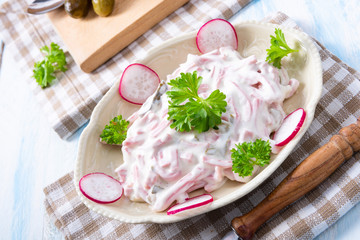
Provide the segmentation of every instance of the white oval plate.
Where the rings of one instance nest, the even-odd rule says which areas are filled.
[[[115,203],[104,205],[93,202],[84,197],[79,190],[78,183],[83,175],[93,172],[102,172],[117,177],[113,170],[122,163],[122,154],[120,148],[101,144],[98,139],[105,125],[114,117],[121,114],[126,118],[139,108],[139,106],[128,103],[121,98],[118,93],[119,80],[101,100],[93,111],[90,122],[81,135],[79,145],[74,178],[76,189],[83,203],[92,210],[108,217],[131,223],[140,223],[147,222],[166,223],[175,222],[219,208],[232,202],[244,196],[259,185],[273,173],[286,158],[299,141],[310,125],[313,119],[316,106],[320,98],[322,86],[322,68],[319,54],[314,44],[306,34],[296,30],[284,28],[273,24],[254,22],[244,22],[234,26],[237,32],[239,41],[239,51],[244,57],[254,54],[260,59],[266,59],[266,49],[270,44],[270,35],[274,35],[274,27],[281,27],[290,46],[295,42],[299,42],[302,48],[301,57],[288,59],[287,68],[290,76],[298,79],[300,83],[297,93],[284,103],[284,110],[288,113],[299,107],[304,108],[308,115],[301,130],[294,139],[281,150],[279,154],[272,156],[271,163],[250,181],[245,184],[229,181],[221,188],[211,193],[214,198],[213,202],[206,206],[169,216],[164,212],[157,213],[152,211],[147,203],[130,202],[125,196]],[[158,47],[149,51],[147,56],[139,62],[149,66],[157,72],[161,79],[166,79],[167,75],[173,72],[181,63],[185,62],[188,53],[199,54],[195,42],[196,32],[191,32],[170,40]],[[204,190],[197,190],[192,195],[200,194]],[[307,61],[302,61],[305,55]]]

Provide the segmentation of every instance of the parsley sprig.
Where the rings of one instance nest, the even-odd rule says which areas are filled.
[[[198,90],[202,80],[201,76],[198,77],[196,70],[192,73],[181,73],[179,78],[170,80],[169,85],[173,87],[167,93],[169,100],[168,119],[173,121],[170,127],[180,132],[189,131],[193,129],[198,131],[199,133],[204,132],[212,128],[216,128],[221,122],[221,114],[226,111],[227,102],[225,101],[226,95],[218,90],[213,91],[206,99],[199,97]]]
[[[241,144],[235,144],[236,148],[231,149],[231,156],[233,164],[232,169],[235,173],[238,173],[240,177],[250,176],[252,173],[255,165],[263,166],[269,163],[270,159],[271,147],[269,141],[265,141],[257,138],[255,142],[245,142]]]
[[[270,35],[271,39],[270,41],[271,45],[269,49],[266,49],[268,55],[267,56],[266,61],[273,64],[274,67],[281,68],[281,59],[286,56],[290,53],[294,52],[298,52],[298,50],[294,49],[292,49],[288,46],[286,42],[285,37],[281,29],[277,28],[275,30],[275,35],[277,36]]]
[[[106,125],[102,132],[100,136],[101,140],[102,141],[108,144],[121,145],[124,140],[126,139],[129,122],[124,119],[122,119],[122,115],[120,115],[113,118],[108,125]]]
[[[39,50],[45,54],[44,59],[35,63],[33,71],[34,75],[33,76],[38,84],[43,88],[49,86],[56,77],[54,73],[57,71],[65,72],[67,70],[66,65],[67,64],[65,55],[62,49],[56,44],[52,42],[49,49],[48,45],[43,47]]]

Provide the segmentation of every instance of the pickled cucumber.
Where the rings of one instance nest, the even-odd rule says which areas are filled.
[[[92,2],[93,8],[96,14],[102,17],[105,17],[111,14],[114,8],[114,4],[115,0],[92,0]]]
[[[65,0],[64,6],[65,10],[71,17],[76,18],[81,18],[86,16],[89,10],[89,7],[88,0]]]

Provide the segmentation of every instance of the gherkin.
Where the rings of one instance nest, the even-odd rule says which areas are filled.
[[[88,12],[89,8],[88,0],[65,0],[64,6],[65,10],[71,17],[76,18],[82,18],[86,16]]]
[[[102,17],[105,17],[111,14],[114,8],[114,4],[115,0],[92,0],[92,2],[93,8],[96,14]]]

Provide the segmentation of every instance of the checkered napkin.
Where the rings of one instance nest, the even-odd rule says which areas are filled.
[[[73,173],[70,173],[44,189],[46,197],[46,210],[58,229],[64,233],[66,239],[174,239],[221,239],[230,229],[230,221],[235,217],[247,213],[259,203],[302,161],[311,153],[324,144],[343,127],[355,122],[360,113],[360,74],[346,65],[324,48],[321,44],[314,40],[316,45],[320,52],[322,62],[324,83],[322,97],[316,109],[315,119],[297,147],[281,166],[264,183],[247,195],[231,204],[211,212],[176,223],[168,224],[129,224],[107,218],[88,209],[80,200],[75,190],[73,180]],[[295,203],[289,206],[276,215],[260,228],[256,234],[255,239],[312,239],[335,222],[360,200],[360,153],[357,153],[340,167],[327,180]],[[285,15],[280,12],[265,20],[271,22],[285,25],[289,27],[296,27],[295,23]]]
[[[130,63],[137,59],[141,59],[149,49],[156,46],[180,33],[197,29],[209,19],[218,17],[227,19],[252,0],[192,0],[176,11],[144,34],[125,49],[104,64],[89,75],[81,71],[67,51],[60,38],[55,32],[46,15],[30,15],[26,13],[27,4],[25,0],[11,0],[3,4],[0,8],[0,37],[5,41],[7,49],[12,52],[24,77],[33,91],[38,101],[43,107],[51,125],[61,138],[66,138],[70,136],[89,119],[95,106],[112,85],[121,75],[123,69]],[[66,52],[68,63],[68,71],[57,75],[58,81],[49,88],[41,89],[32,76],[32,70],[35,62],[43,59],[42,53],[38,50],[43,46],[52,42],[58,43]]]

